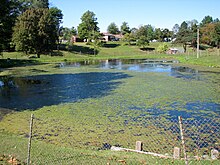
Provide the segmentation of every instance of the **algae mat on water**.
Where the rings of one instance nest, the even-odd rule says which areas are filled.
[[[162,116],[165,118],[176,119],[179,114],[189,118],[206,118],[219,117],[220,92],[215,77],[204,74],[204,80],[177,78],[170,76],[166,73],[136,72],[112,70],[104,70],[96,68],[85,67],[75,68],[55,68],[53,65],[45,67],[40,66],[21,68],[9,71],[12,75],[19,72],[23,78],[30,76],[34,77],[59,75],[63,78],[62,81],[65,87],[60,89],[59,86],[51,86],[48,90],[56,91],[58,89],[64,92],[53,93],[53,97],[47,96],[52,99],[62,99],[60,101],[38,107],[34,110],[15,111],[4,116],[0,123],[0,130],[27,137],[29,128],[29,120],[31,112],[35,115],[33,131],[33,138],[55,144],[65,146],[69,146],[97,148],[101,147],[103,143],[109,143],[113,145],[118,145],[126,147],[133,147],[134,141],[145,139],[147,134],[152,134],[152,131],[144,127],[147,117],[152,116]],[[80,82],[72,81],[65,83],[70,80],[65,78],[64,74],[73,76],[79,74],[86,75],[83,81],[78,78]],[[85,78],[93,75],[92,81]],[[75,92],[77,99],[73,98],[72,92]],[[95,90],[100,93],[94,95]],[[42,98],[35,98],[34,102]],[[64,96],[67,92],[71,95]],[[173,143],[171,138],[168,143]],[[94,77],[94,73],[100,76]],[[118,78],[110,78],[116,76]],[[83,97],[85,93],[87,97]]]

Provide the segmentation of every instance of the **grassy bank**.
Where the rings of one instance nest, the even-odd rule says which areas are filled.
[[[220,59],[219,50],[215,49],[211,50],[201,50],[200,54],[201,54],[199,59],[196,58],[196,53],[190,47],[187,52],[188,53],[182,54],[170,55],[157,53],[155,50],[160,43],[151,43],[145,50],[141,50],[139,47],[135,46],[124,45],[123,43],[119,42],[108,42],[105,46],[101,47],[98,54],[94,56],[93,52],[92,47],[87,45],[84,43],[76,43],[67,51],[56,51],[51,55],[41,55],[41,58],[37,59],[36,57],[31,59],[37,62],[53,62],[76,61],[90,60],[111,59],[137,59],[141,58],[142,59],[151,58],[156,59],[160,58],[165,59],[175,59],[179,60],[182,64],[190,64],[203,66],[216,67],[220,67]],[[11,58],[11,59],[28,60],[28,57],[22,53],[17,52],[13,52],[9,53],[5,52],[3,54],[4,59]],[[170,43],[170,47],[176,47],[182,49],[180,45],[171,45]],[[0,60],[0,65],[6,62]]]

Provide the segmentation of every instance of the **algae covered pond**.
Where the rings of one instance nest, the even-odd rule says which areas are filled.
[[[187,118],[215,117],[220,115],[220,111],[219,81],[220,77],[220,72],[201,71],[187,67],[175,66],[165,63],[150,63],[145,60],[132,60],[128,61],[114,60],[106,60],[108,61],[71,63],[67,64],[63,63],[57,65],[56,67],[52,66],[46,69],[20,68],[21,70],[14,70],[10,76],[0,76],[0,108],[20,111],[29,109],[34,110],[47,106],[57,105],[63,103],[86,102],[87,99],[104,100],[100,102],[105,105],[108,110],[109,107],[112,111],[122,114],[131,111],[136,111],[140,116],[129,116],[135,121],[141,116],[150,115],[158,116],[159,115],[165,115],[174,118],[180,115]]]
[[[80,147],[101,147],[103,143],[108,143],[128,147],[132,147],[134,142],[138,140],[146,141],[149,134],[155,134],[155,137],[161,136],[159,130],[154,132],[145,125],[149,117],[154,118],[159,116],[167,120],[174,121],[180,114],[183,118],[190,119],[199,119],[220,118],[220,105],[219,70],[210,68],[206,69],[196,69],[164,63],[146,63],[146,61],[134,61],[131,63],[115,60],[106,62],[96,63],[88,65],[88,62],[67,64],[48,64],[22,67],[12,68],[1,72],[0,83],[0,131],[6,131],[10,133],[27,137],[30,114],[34,114],[35,118],[34,125],[33,138],[55,144]],[[171,137],[170,144],[174,142]]]

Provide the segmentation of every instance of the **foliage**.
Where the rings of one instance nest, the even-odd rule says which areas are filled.
[[[39,58],[40,54],[47,51],[52,50],[52,48],[55,44],[55,43],[58,38],[57,34],[61,17],[62,17],[61,11],[59,9],[55,8],[48,9],[42,8],[33,8],[27,10],[22,14],[19,16],[14,28],[13,38],[13,42],[14,42],[16,46],[16,50],[21,50],[25,52],[26,54],[31,53],[36,53]]]
[[[96,16],[95,18],[95,13],[91,11],[87,10],[89,11],[87,11],[82,15],[81,20],[82,22],[79,24],[78,29],[78,34],[81,39],[84,39],[91,40],[92,33],[95,31],[95,32],[99,32],[99,27],[97,26],[98,24]]]
[[[76,35],[77,33],[76,29],[74,27],[70,28],[64,27],[65,28],[61,27],[60,30],[60,39],[66,41],[70,42],[72,36]]]
[[[140,36],[138,39],[136,45],[137,43],[137,46],[144,48],[148,45],[149,45],[149,39],[148,41],[147,37],[143,36]]]
[[[184,52],[186,52],[187,44],[190,44],[195,47],[196,43],[197,35],[197,26],[196,24],[192,24],[190,21],[189,24],[185,21],[183,23],[182,21],[181,27],[180,25],[179,31],[176,35],[176,41],[174,42],[178,43],[182,43],[183,44]]]
[[[143,47],[144,47],[148,45],[149,43],[150,38],[151,40],[152,32],[151,25],[146,25],[142,26],[136,31],[135,36],[137,40],[136,44],[138,45],[136,46]]]
[[[21,3],[23,10],[24,11],[31,8],[49,8],[49,0],[17,0]]]
[[[220,22],[217,22],[215,25],[215,34],[214,39],[218,48],[220,48]]]
[[[168,49],[169,48],[167,43],[163,43],[161,44],[157,47],[156,51],[160,53],[165,53]]]
[[[98,50],[99,52],[101,45],[102,47],[102,43],[100,39],[101,38],[101,34],[99,32],[93,31],[92,35],[91,33],[92,37],[91,35],[92,43],[91,44],[93,47],[94,51],[94,55],[98,54]]]
[[[131,32],[130,28],[127,22],[123,22],[120,28],[122,36],[123,35],[124,35]]]
[[[212,17],[208,15],[209,16],[205,16],[201,22],[200,25],[201,27],[205,26],[205,25],[213,22],[213,18]]]
[[[211,45],[214,46],[215,42],[215,24],[211,24],[211,23],[209,24],[205,24],[201,29],[202,36],[201,38],[201,42],[207,44],[207,45]]]
[[[120,33],[119,29],[115,23],[113,21],[107,28],[107,32],[111,34],[119,34]]]
[[[164,41],[163,40],[163,34],[160,28],[156,28],[155,31],[155,39],[160,42]]]
[[[0,13],[0,53],[3,49],[5,50],[10,49],[10,44],[13,31],[12,30],[13,25],[14,27],[15,21],[17,17],[20,12],[19,10],[20,4],[16,1],[9,0],[11,1],[5,0],[1,0],[0,9],[1,10]]]
[[[132,43],[132,42],[136,42],[136,39],[133,33],[128,33],[124,34],[124,37],[122,39],[122,41],[129,45],[133,44]]]
[[[172,29],[173,33],[176,34],[179,32],[179,28],[180,28],[178,24],[175,24]]]
[[[169,37],[170,39],[172,35],[173,35],[171,31],[169,29],[165,28],[164,30],[163,28],[162,35],[163,41],[169,42],[170,41]]]

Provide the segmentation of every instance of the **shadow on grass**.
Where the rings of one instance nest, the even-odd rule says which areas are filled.
[[[36,65],[41,63],[35,60],[29,60],[13,59],[7,58],[9,59],[0,59],[0,68],[6,68],[15,67],[29,65]]]
[[[119,44],[103,44],[103,46],[101,47],[108,48],[115,48],[121,45]]]
[[[57,52],[51,52],[51,56],[63,56],[63,53],[59,51],[55,51]]]
[[[60,50],[68,51],[74,53],[84,55],[94,55],[94,49],[86,46],[74,45],[69,45],[61,44],[60,46]],[[98,52],[99,51],[95,50],[95,54],[98,54]]]
[[[149,47],[145,48],[139,48],[143,51],[154,51],[156,49],[154,48]]]
[[[36,76],[20,77],[0,77],[0,81],[1,85],[0,90],[0,108],[17,110],[18,111],[22,110],[29,109],[35,110],[44,106],[58,105],[59,103],[74,102],[84,99],[91,98],[97,98],[105,96],[111,93],[115,88],[123,82],[119,80],[132,77],[128,75],[123,73],[101,72],[90,72],[88,73],[66,74],[40,75]]]

